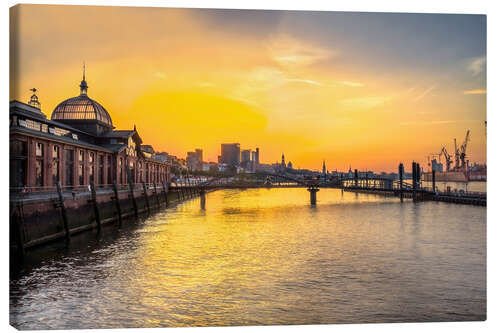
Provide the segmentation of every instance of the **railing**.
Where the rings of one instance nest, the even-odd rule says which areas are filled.
[[[52,199],[58,197],[57,186],[45,186],[41,187],[9,187],[11,200],[30,199]],[[74,185],[70,186],[66,185],[67,186],[61,186],[61,191],[67,196],[68,194],[75,198],[79,198],[91,195],[91,185]],[[94,186],[96,194],[106,194],[113,193],[114,189],[114,184],[99,184]],[[163,183],[144,183],[147,190],[161,192],[163,188]],[[117,184],[116,187],[118,192],[129,192],[131,188],[130,184]],[[133,191],[144,191],[143,183],[135,183],[131,186]]]

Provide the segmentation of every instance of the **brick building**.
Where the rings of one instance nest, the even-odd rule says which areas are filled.
[[[61,102],[54,110],[49,120],[41,111],[35,89],[28,104],[14,100],[10,102],[10,184],[11,190],[33,191],[53,188],[59,180],[63,187],[78,188],[87,187],[92,180],[97,187],[114,183],[127,184],[127,167],[134,182],[156,183],[169,182],[170,163],[158,160],[146,148],[143,152],[141,147],[152,147],[142,144],[142,140],[135,126],[133,130],[115,130],[110,115],[103,106],[86,95],[88,88],[84,74],[80,86],[80,95]]]

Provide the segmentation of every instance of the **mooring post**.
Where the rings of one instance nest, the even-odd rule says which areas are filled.
[[[355,186],[357,189],[358,185],[358,171],[356,168],[354,174],[355,182]]]
[[[143,194],[145,201],[148,213],[149,215],[150,213],[150,208],[149,201],[147,193],[147,189],[145,184],[146,183],[142,182],[143,190]]]
[[[118,217],[119,226],[121,227],[122,225],[122,218],[120,202],[118,195],[118,190],[116,182],[117,181],[113,181],[113,187],[114,197],[112,198],[115,202],[116,209]]]
[[[91,199],[88,201],[92,204],[94,212],[94,216],[96,221],[97,230],[98,234],[101,230],[101,222],[99,210],[97,203],[96,193],[95,190],[94,181],[92,180],[90,181],[90,185]]]
[[[24,234],[23,230],[24,224],[23,202],[21,201],[15,204],[13,217],[11,214],[11,222],[15,225],[10,228],[14,227],[14,230],[16,239],[16,243],[19,250],[18,249],[19,260],[23,260],[25,255]]]
[[[421,185],[421,170],[420,165],[418,162],[416,165],[416,183],[417,189],[420,189]]]
[[[403,163],[400,163],[399,166],[399,185],[400,197],[400,201],[403,202],[403,195],[404,197],[403,188],[403,182],[404,168]]]
[[[310,193],[310,204],[313,206],[317,205],[316,204],[317,195],[316,194],[319,190],[319,188],[313,187],[309,187],[308,190]]]
[[[61,209],[61,214],[63,222],[63,227],[65,231],[65,237],[68,242],[70,239],[70,233],[66,208],[64,202],[61,185],[59,181],[58,181],[56,185],[58,194],[59,201],[57,206]]]
[[[181,200],[181,195],[180,190],[176,179],[175,185],[178,199],[179,203]]]
[[[159,210],[160,206],[160,202],[158,196],[156,185],[156,182],[153,183],[154,185],[153,184],[154,188],[154,195],[156,199],[157,207]]]
[[[137,220],[138,216],[138,212],[137,203],[134,194],[134,189],[135,185],[133,181],[131,173],[129,168],[127,164],[126,170],[127,172],[128,183],[129,187],[130,194],[129,192],[129,197],[132,201],[134,212],[135,217]]]
[[[416,201],[416,197],[417,179],[416,172],[417,174],[417,167],[416,162],[412,162],[412,195],[413,201]]]
[[[435,194],[436,190],[436,186],[435,179],[436,172],[433,168],[432,173],[432,190]]]
[[[164,196],[165,202],[166,207],[168,207],[168,187],[166,183],[164,181],[162,184]]]
[[[205,210],[206,204],[206,192],[204,188],[201,188],[200,191],[200,205],[202,210]]]

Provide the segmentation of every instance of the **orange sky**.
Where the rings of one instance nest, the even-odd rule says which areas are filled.
[[[11,99],[29,100],[30,88],[37,87],[43,111],[49,116],[56,105],[64,99],[77,95],[83,60],[87,67],[88,94],[108,110],[117,129],[131,129],[135,124],[144,142],[162,151],[182,157],[196,148],[203,148],[205,161],[217,161],[221,143],[240,142],[242,149],[260,147],[262,163],[272,163],[280,160],[282,151],[295,167],[320,169],[324,158],[330,170],[349,168],[394,171],[400,161],[408,163],[415,159],[425,165],[428,154],[439,152],[443,145],[452,152],[454,137],[461,143],[468,128],[472,132],[468,151],[470,160],[484,163],[486,159],[486,141],[484,125],[486,118],[486,87],[485,18],[478,15],[347,14],[341,13],[176,9],[152,8],[22,5],[11,10]]]

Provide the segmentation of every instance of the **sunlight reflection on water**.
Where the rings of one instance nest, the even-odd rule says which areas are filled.
[[[309,194],[305,189],[251,189],[215,191],[207,195],[206,210],[201,210],[198,198],[168,209],[132,226],[119,229],[112,227],[104,228],[102,240],[86,234],[79,243],[57,258],[41,255],[40,262],[11,282],[11,323],[21,329],[86,328],[289,324],[466,320],[484,320],[486,315],[486,208],[428,202],[415,204],[410,201],[400,203],[397,198],[349,193],[333,189],[320,189],[317,208],[308,206]]]

